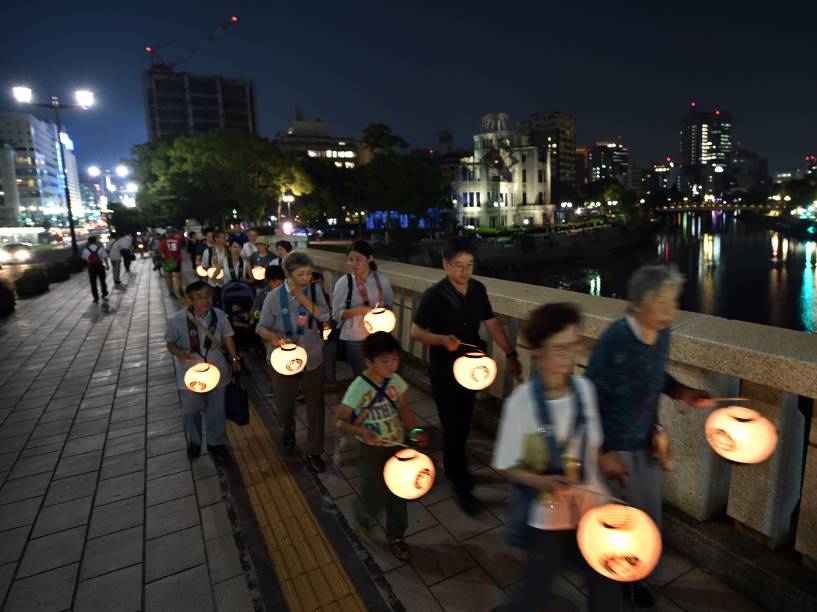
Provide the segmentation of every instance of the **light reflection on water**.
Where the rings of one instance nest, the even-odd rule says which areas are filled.
[[[658,262],[675,263],[687,278],[681,305],[683,309],[707,314],[817,333],[817,242],[791,238],[741,220],[732,213],[716,211],[711,213],[679,213],[669,219],[666,229],[657,235],[655,245],[560,266],[551,270],[518,276],[517,280],[564,287],[594,295],[621,297],[625,296],[627,276],[641,264]]]

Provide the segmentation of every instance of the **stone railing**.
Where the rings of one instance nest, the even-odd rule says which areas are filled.
[[[709,447],[704,434],[704,423],[709,411],[692,409],[685,404],[663,397],[660,417],[673,439],[677,455],[676,468],[665,476],[664,500],[700,521],[726,513],[740,527],[773,549],[792,539],[807,564],[817,568],[817,410],[817,336],[805,333],[686,312],[681,312],[673,328],[669,369],[681,382],[706,389],[715,397],[748,396],[752,401],[747,404],[763,413],[779,428],[778,448],[769,460],[759,465],[733,465],[719,458]],[[590,346],[610,323],[624,315],[624,301],[592,296],[492,278],[478,277],[486,286],[495,312],[503,320],[512,343],[516,342],[518,323],[531,310],[542,303],[571,301],[579,306],[584,314],[583,333]],[[422,292],[443,276],[442,270],[389,262],[380,264],[381,271],[388,275],[395,292],[396,335],[404,350],[425,361],[428,348],[412,340],[408,331]],[[345,256],[311,248],[308,252],[326,276],[328,289],[346,271]],[[515,384],[504,367],[505,356],[489,343],[489,352],[498,361],[501,373],[489,390],[494,397],[505,398]],[[530,366],[529,354],[520,348],[520,357],[527,372]],[[799,518],[795,525],[792,521],[799,504]]]

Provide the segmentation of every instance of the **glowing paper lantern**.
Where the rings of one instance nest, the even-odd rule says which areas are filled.
[[[323,339],[324,341],[328,341],[329,338],[332,332],[332,331],[331,327],[327,327],[322,330]]]
[[[434,483],[435,471],[433,463],[428,456],[412,448],[405,448],[398,451],[385,463],[383,472],[385,483],[391,492],[401,498],[411,500],[420,498],[428,492]]]
[[[283,375],[294,375],[303,371],[307,363],[307,353],[303,348],[293,343],[285,343],[273,350],[270,360],[271,364],[275,371]]]
[[[641,510],[628,506],[617,504],[606,504],[587,511],[580,520],[577,531],[577,539],[579,548],[588,565],[601,575],[620,582],[630,582],[644,579],[651,573],[659,561],[662,550],[661,536],[655,524],[649,516]]]
[[[497,372],[496,362],[478,350],[474,352],[469,352],[460,357],[454,362],[453,371],[455,378],[459,384],[468,389],[473,390],[481,390],[486,388],[492,384],[495,379]]]
[[[266,269],[262,266],[256,266],[252,268],[252,275],[254,279],[260,281],[265,279]]]
[[[220,380],[220,370],[216,365],[206,362],[202,362],[192,365],[186,372],[184,378],[184,382],[187,389],[197,393],[206,393],[216,388]]]
[[[198,267],[197,265],[196,271],[197,275],[201,277],[207,277],[208,275],[208,270],[203,267],[203,266],[199,265]]]
[[[705,424],[707,440],[715,452],[726,459],[740,463],[752,464],[763,462],[774,452],[778,437],[777,430],[771,422],[755,410],[738,406],[729,406],[712,411]]]
[[[384,308],[375,308],[364,316],[363,324],[367,332],[371,334],[380,331],[389,333],[395,328],[396,322],[396,318],[393,312]]]
[[[223,269],[219,270],[217,275],[216,272],[217,268],[213,267],[207,268],[207,276],[212,279],[216,280],[220,280],[224,278],[224,273]]]

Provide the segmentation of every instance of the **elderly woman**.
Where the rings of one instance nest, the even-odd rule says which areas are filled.
[[[275,403],[283,428],[283,446],[290,451],[295,447],[294,421],[293,414],[300,385],[306,401],[308,441],[308,463],[316,473],[325,469],[321,455],[324,443],[323,343],[322,334],[323,323],[329,321],[329,309],[322,291],[312,282],[313,260],[303,252],[292,252],[284,259],[285,283],[270,292],[264,302],[256,332],[270,344],[270,351],[288,340],[304,348],[307,354],[307,362],[304,372],[293,376],[283,375],[273,370],[272,384]]]
[[[698,408],[711,405],[706,392],[683,385],[666,372],[671,326],[678,313],[678,302],[684,279],[674,266],[653,265],[640,267],[629,279],[627,289],[628,309],[624,318],[611,324],[598,340],[585,375],[595,383],[604,437],[599,466],[603,474],[611,483],[614,494],[626,497],[635,506],[648,513],[660,529],[661,523],[661,495],[662,479],[660,450],[666,435],[658,423],[659,400],[662,393]],[[644,607],[652,606],[652,596],[642,584],[634,584],[635,602]]]

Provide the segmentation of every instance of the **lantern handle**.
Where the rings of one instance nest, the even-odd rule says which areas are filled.
[[[478,350],[484,354],[484,352],[482,348],[476,345],[471,344],[462,342],[460,342],[459,346],[474,348]]]
[[[587,493],[601,497],[603,497],[613,502],[628,506],[632,506],[631,503],[620,498],[617,498],[606,493],[601,492],[590,488],[579,485],[568,485],[568,488],[575,489]]]
[[[715,397],[713,398],[707,398],[711,401],[715,403],[733,402],[738,402],[749,401],[750,398],[742,397]]]

